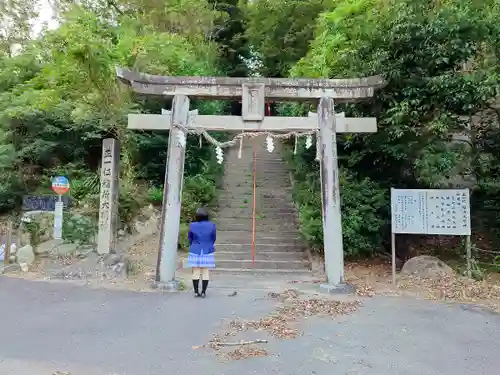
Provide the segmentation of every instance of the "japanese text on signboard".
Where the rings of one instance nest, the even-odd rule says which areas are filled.
[[[113,199],[111,189],[113,182],[113,175],[112,171],[113,161],[113,151],[111,145],[107,145],[103,150],[103,155],[101,176],[100,203],[100,220],[99,225],[102,227],[107,227],[109,223],[110,217],[111,200]]]
[[[422,234],[461,235],[470,235],[471,231],[470,216],[469,191],[466,189],[391,189],[392,233]]]

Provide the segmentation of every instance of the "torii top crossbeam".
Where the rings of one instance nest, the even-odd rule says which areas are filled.
[[[128,69],[117,67],[116,72],[118,78],[124,83],[132,88],[134,92],[141,94],[170,97],[177,95],[185,95],[191,97],[229,99],[243,97],[246,90],[250,91],[259,90],[262,96],[276,100],[283,100],[308,101],[325,97],[330,97],[337,101],[351,101],[371,97],[376,89],[383,87],[385,83],[382,77],[376,76],[363,78],[349,79],[263,78],[202,77],[161,76],[135,72]]]

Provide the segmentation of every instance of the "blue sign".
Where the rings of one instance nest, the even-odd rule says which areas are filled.
[[[56,194],[60,195],[64,194],[69,191],[70,187],[69,181],[66,177],[62,176],[57,176],[59,177],[55,177],[52,181],[52,189]]]
[[[27,195],[23,196],[23,200],[22,211],[55,211],[55,204],[59,198],[53,195],[51,196],[31,196]],[[72,199],[66,196],[62,196],[62,200],[65,208],[71,207]]]
[[[52,179],[52,185],[67,186],[69,186],[69,180],[64,176],[59,176]]]

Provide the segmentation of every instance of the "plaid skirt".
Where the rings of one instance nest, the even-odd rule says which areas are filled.
[[[189,253],[186,267],[199,268],[215,268],[215,258],[214,253],[208,254],[200,254],[200,255],[192,253]]]

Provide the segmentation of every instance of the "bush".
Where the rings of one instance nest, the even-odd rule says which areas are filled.
[[[188,232],[188,223],[193,220],[197,209],[201,207],[214,207],[216,203],[217,191],[217,187],[223,173],[223,166],[216,164],[212,159],[208,162],[201,160],[204,166],[201,173],[193,175],[188,175],[184,177],[181,211],[181,221],[178,244],[180,249],[186,250],[188,246],[187,236]],[[147,201],[151,204],[158,206],[162,205],[163,195],[163,188],[153,186],[147,192]]]
[[[144,192],[145,191],[141,191],[139,186],[132,183],[127,183],[123,182],[120,184],[119,199],[119,206],[118,210],[119,218],[119,226],[122,227],[127,224],[131,222],[134,217],[138,214],[140,210],[146,203],[146,198]]]
[[[17,207],[22,200],[22,196],[23,192],[22,185],[18,173],[7,171],[4,170],[2,174],[2,180],[0,183],[0,212],[6,212]]]
[[[154,206],[161,206],[163,201],[163,189],[154,186],[150,188],[149,189],[147,193],[147,198],[148,202]]]
[[[188,238],[189,225],[190,224],[181,222],[180,227],[178,244],[178,248],[181,250],[187,251],[189,247]]]
[[[388,197],[384,189],[368,178],[359,179],[354,173],[341,168],[340,176],[342,220],[344,247],[344,251],[347,256],[357,256],[368,255],[380,249],[383,243],[384,232],[386,228],[387,218]],[[292,168],[294,183],[293,196],[299,212],[299,223],[301,235],[315,251],[323,252],[323,233],[320,178],[319,173],[319,164],[313,161],[315,152],[314,147],[309,150],[300,150],[297,155],[287,153],[287,159]]]
[[[72,243],[85,244],[91,244],[95,242],[95,237],[97,233],[97,223],[90,217],[85,216],[77,214],[73,215],[67,212],[64,213],[63,230],[63,237],[64,241]]]
[[[213,204],[216,197],[216,185],[214,181],[206,178],[202,175],[197,175],[195,176],[185,178],[182,206],[182,219],[188,221],[193,219],[195,213],[198,208],[211,205]]]
[[[81,201],[90,197],[98,197],[100,192],[100,177],[97,173],[93,173],[90,175],[82,178],[76,179],[72,179],[70,182],[71,188],[70,192],[72,197],[77,201]]]

